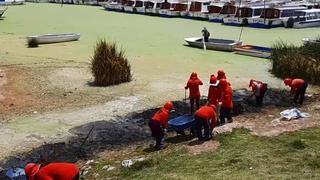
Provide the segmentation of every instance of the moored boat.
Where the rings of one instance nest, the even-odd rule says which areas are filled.
[[[208,5],[207,10],[208,8],[208,18],[210,22],[210,19],[213,19],[218,16],[222,9],[222,7],[225,5],[222,3],[210,3],[212,4]]]
[[[295,12],[294,16],[287,19],[283,21],[285,27],[288,28],[299,28],[316,27],[320,27],[320,9],[309,9],[305,10],[299,10]]]
[[[145,8],[146,14],[151,15],[157,15],[159,14],[159,10],[162,9],[162,10],[169,9],[170,9],[170,3],[166,2],[158,1],[154,1],[152,5],[152,3],[150,3],[147,5],[146,6],[146,10]]]
[[[248,22],[250,27],[261,28],[267,28],[282,27],[283,25],[283,21],[287,19],[291,16],[293,16],[294,12],[298,10],[302,10],[307,9],[307,7],[301,6],[292,6],[294,7],[289,6],[290,7],[286,6],[282,7],[273,7],[267,8],[263,10],[260,17],[258,18],[248,18]]]
[[[239,46],[234,49],[235,51],[235,53],[244,55],[257,57],[266,58],[270,58],[271,56],[272,49],[270,48],[258,46],[250,45],[241,45],[243,46]]]
[[[243,42],[234,40],[220,39],[210,38],[208,42],[205,42],[205,45],[206,49],[212,50],[227,51],[234,51],[235,48],[243,44],[241,43]],[[190,38],[185,38],[185,40],[190,46],[199,48],[203,48],[204,46],[202,37],[194,37]]]
[[[247,26],[248,24],[248,18],[258,18],[260,17],[262,12],[265,7],[266,6],[252,6],[248,5],[250,6],[246,6],[238,8],[236,14],[232,16],[226,17],[223,18],[223,22],[225,25],[240,26],[242,25]]]
[[[187,12],[188,5],[185,3],[183,3],[179,1],[174,1],[170,2],[170,8],[168,9],[160,9],[159,12],[160,16],[171,17],[177,17],[181,16],[181,12]]]
[[[210,5],[210,1],[206,0],[196,0],[191,2],[188,12],[188,15],[186,15],[190,18],[199,19],[203,20],[208,19],[208,6]]]
[[[129,1],[127,1],[123,6],[125,12],[132,13],[134,12],[134,6],[136,2],[137,1],[131,0]]]
[[[0,5],[0,17],[2,17],[2,16],[5,12],[7,9],[7,7],[3,6],[2,8]]]
[[[121,0],[111,0],[113,1],[109,1],[103,4],[101,4],[106,10],[113,11],[122,11],[124,10],[123,7]]]
[[[214,22],[218,22],[222,23],[223,22],[223,18],[231,16],[234,16],[237,10],[237,6],[231,3],[226,3],[222,8],[219,14],[215,16],[211,17],[209,15],[209,21]]]
[[[60,43],[59,42],[75,41],[78,40],[80,37],[80,33],[65,33],[61,34],[52,34],[38,35],[28,36],[27,39],[29,41],[34,39],[39,44]]]

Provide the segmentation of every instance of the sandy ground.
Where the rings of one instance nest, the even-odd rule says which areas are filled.
[[[146,137],[147,128],[144,123],[151,116],[153,111],[149,111],[140,117],[132,118],[133,122],[127,122],[127,116],[134,112],[147,110],[151,108],[158,107],[167,99],[180,100],[184,98],[184,84],[191,71],[198,71],[203,81],[219,68],[224,68],[234,88],[246,87],[249,79],[254,78],[268,82],[271,87],[283,88],[282,82],[268,73],[270,63],[266,60],[237,55],[230,53],[211,51],[204,52],[200,50],[183,46],[183,37],[198,35],[202,25],[214,30],[214,35],[219,37],[236,38],[240,28],[228,27],[208,22],[140,16],[106,12],[95,7],[73,6],[65,6],[61,8],[51,4],[29,4],[25,6],[13,7],[9,9],[4,20],[0,21],[0,44],[7,44],[0,48],[0,111],[1,115],[0,126],[0,161],[12,166],[11,160],[28,152],[34,155],[41,148],[58,143],[58,148],[63,149],[61,156],[65,153],[74,149],[67,146],[85,138],[92,124],[99,127],[91,138],[92,147],[103,150],[107,148],[113,148],[112,144],[117,140],[121,143],[127,144],[129,139],[133,132],[137,134],[136,140],[143,141]],[[118,42],[125,48],[133,69],[134,78],[132,82],[117,86],[102,88],[89,86],[92,79],[88,66],[94,43],[100,37],[105,37]],[[215,130],[220,133],[228,132],[235,128],[244,127],[250,129],[254,135],[273,136],[284,132],[297,130],[303,128],[318,126],[319,114],[314,113],[319,101],[311,104],[309,109],[304,109],[313,115],[311,119],[299,121],[281,122],[273,121],[282,109],[277,107],[258,113],[252,113],[237,117],[233,122]],[[246,42],[262,45],[268,45],[280,38],[286,39],[290,42],[298,44],[303,36],[312,36],[318,33],[317,29],[311,28],[303,31],[299,30],[288,31],[280,28],[271,31],[245,28],[243,38]],[[47,45],[32,49],[25,46],[25,36],[37,33],[60,32],[75,31],[82,33],[81,40],[76,42]],[[204,149],[214,149],[217,144],[207,144]],[[200,88],[203,94],[207,94],[207,84]],[[91,19],[106,19],[105,24]],[[313,86],[312,91],[318,91]],[[87,150],[93,154],[94,150]]]

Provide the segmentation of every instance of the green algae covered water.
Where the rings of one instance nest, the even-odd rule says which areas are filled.
[[[116,42],[124,49],[132,65],[135,77],[142,81],[152,81],[170,79],[174,84],[184,82],[192,71],[198,72],[203,79],[207,80],[209,75],[216,72],[220,68],[224,69],[235,87],[242,87],[247,84],[249,78],[256,78],[279,86],[280,82],[272,78],[268,71],[270,64],[269,60],[244,56],[226,52],[206,51],[185,46],[184,38],[189,37],[200,36],[201,27],[207,27],[213,37],[238,40],[241,28],[226,26],[216,23],[176,18],[164,18],[105,11],[102,7],[96,7],[72,5],[46,4],[39,4],[27,3],[26,5],[9,7],[5,18],[0,21],[0,52],[1,64],[28,63],[40,62],[36,57],[55,58],[63,64],[67,61],[88,62],[93,52],[93,48],[97,39],[102,38]],[[300,44],[303,37],[314,37],[320,34],[319,28],[295,29],[278,28],[274,29],[262,29],[244,28],[241,39],[244,44],[251,44],[265,46],[270,46],[276,41],[281,40],[289,43]],[[62,33],[64,32],[77,32],[81,33],[80,41],[60,44],[45,45],[34,49],[26,48],[24,37],[28,35],[50,33]]]

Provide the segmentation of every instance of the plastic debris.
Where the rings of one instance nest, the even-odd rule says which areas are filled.
[[[297,109],[298,108],[292,108],[294,109],[285,110],[281,112],[280,113],[281,117],[287,119],[287,120],[296,119],[310,117],[311,115],[307,113],[304,113]]]

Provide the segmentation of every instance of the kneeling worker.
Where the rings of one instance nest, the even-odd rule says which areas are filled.
[[[51,163],[43,167],[42,168],[40,164],[31,163],[27,164],[25,168],[25,172],[28,180],[79,180],[79,176],[80,172],[79,168],[74,164],[72,163],[64,163],[60,162],[62,163]]]
[[[154,137],[156,141],[156,145],[154,147],[159,150],[162,149],[166,148],[165,147],[163,143],[164,133],[165,130],[168,126],[168,120],[170,115],[170,111],[174,108],[173,103],[170,101],[169,101],[165,103],[165,105],[161,109],[157,111],[149,122],[149,126],[151,130],[152,134],[152,137]]]
[[[217,121],[216,112],[216,108],[212,103],[211,105],[207,105],[203,106],[198,110],[195,113],[195,117],[197,133],[197,136],[199,140],[208,140],[212,137],[212,133],[213,129],[216,125]],[[203,138],[202,130],[202,126],[204,129],[204,136]]]

